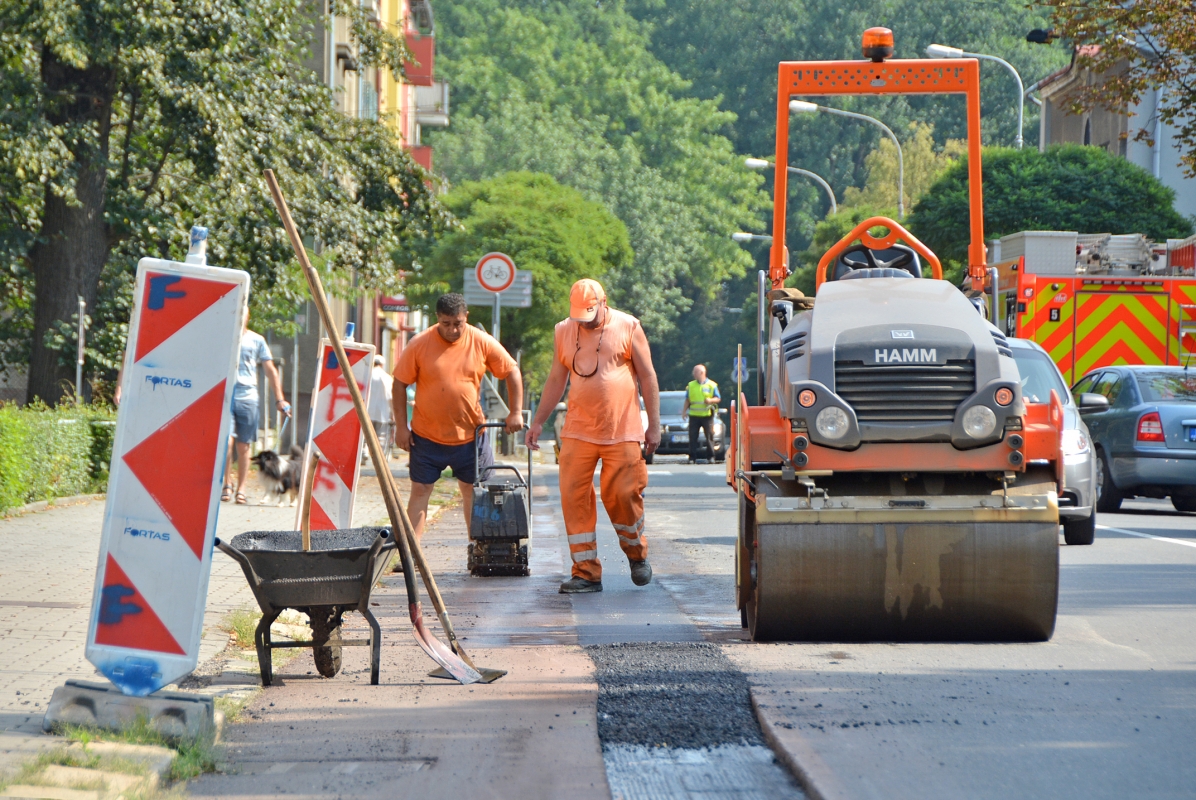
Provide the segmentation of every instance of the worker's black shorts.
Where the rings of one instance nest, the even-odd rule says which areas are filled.
[[[454,479],[468,483],[476,483],[477,469],[480,465],[483,471],[483,480],[489,477],[489,467],[493,465],[493,456],[488,440],[483,438],[480,447],[480,454],[475,455],[475,444],[471,442],[458,445],[445,445],[424,438],[413,432],[409,464],[409,477],[412,482],[423,484],[435,484],[446,468],[451,468]],[[480,455],[480,463],[476,460]]]

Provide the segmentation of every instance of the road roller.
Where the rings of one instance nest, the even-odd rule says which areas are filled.
[[[977,311],[990,288],[984,248],[980,137],[979,72],[976,60],[894,60],[892,33],[883,27],[865,32],[863,61],[783,62],[779,68],[774,220],[769,272],[761,272],[756,386],[739,388],[733,414],[727,481],[738,493],[737,599],[742,622],[755,641],[1044,641],[1053,634],[1058,596],[1058,496],[1062,480],[1063,403],[1053,392],[1048,403],[1026,403],[1017,367],[1004,335]],[[970,237],[967,293],[944,279],[940,259],[897,221],[878,216],[864,221],[825,252],[818,263],[814,298],[783,285],[790,273],[785,238],[789,105],[793,99],[837,95],[934,94],[964,95],[967,105]]]

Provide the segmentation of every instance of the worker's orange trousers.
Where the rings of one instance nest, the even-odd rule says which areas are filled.
[[[644,520],[643,492],[647,485],[648,473],[637,442],[625,442],[608,445],[599,445],[572,438],[562,438],[559,460],[559,481],[562,499],[562,508],[572,562],[572,575],[591,581],[600,581],[602,570],[597,551],[597,512],[593,478],[599,459],[602,463],[600,482],[602,503],[615,528],[620,546],[631,561],[647,560],[647,544],[643,536]]]

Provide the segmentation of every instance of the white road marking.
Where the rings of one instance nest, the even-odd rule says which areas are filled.
[[[710,470],[702,472],[704,475],[715,476],[726,476],[726,470]]]
[[[1154,539],[1160,541],[1191,547],[1196,547],[1196,542],[1182,540],[1154,535],[1118,528],[1102,525],[1096,525],[1098,529],[1106,530],[1142,538]]]
[[[649,475],[673,475],[674,472],[667,470],[649,470]]]

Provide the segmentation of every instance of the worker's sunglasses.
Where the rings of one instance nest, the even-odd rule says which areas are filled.
[[[571,368],[575,375],[580,378],[586,378],[594,376],[599,368],[600,360],[600,353],[607,317],[605,314],[600,330],[600,335],[596,351],[595,364],[593,369],[589,373],[583,374],[576,369],[576,360],[580,352],[581,341],[580,341],[582,326],[580,322],[578,323],[577,344],[572,362]]]

